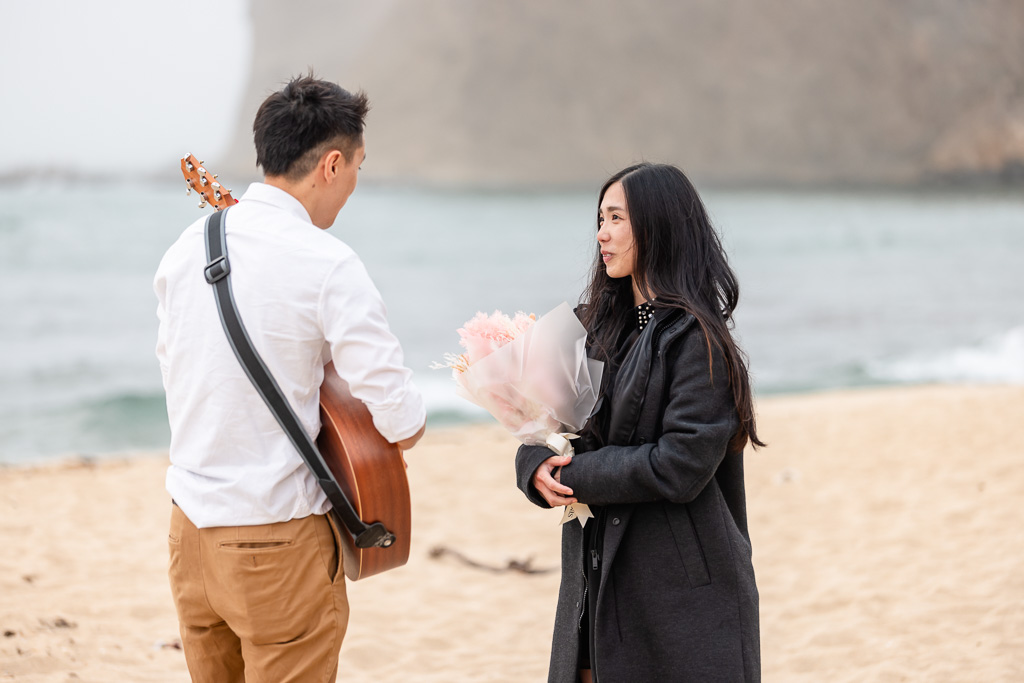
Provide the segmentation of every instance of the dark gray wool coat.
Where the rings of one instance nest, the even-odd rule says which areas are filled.
[[[561,472],[561,482],[571,488],[580,502],[606,507],[591,663],[598,683],[760,681],[758,596],[752,565],[745,504],[742,452],[729,452],[728,443],[739,425],[723,359],[715,353],[712,377],[706,340],[693,316],[664,310],[643,331],[619,370],[611,400],[606,447],[579,453]],[[563,524],[562,569],[549,673],[551,683],[576,682],[580,615],[584,600],[583,533],[579,523]],[[521,446],[516,458],[518,485],[533,503],[548,507],[530,482],[534,470],[553,453],[542,446]]]

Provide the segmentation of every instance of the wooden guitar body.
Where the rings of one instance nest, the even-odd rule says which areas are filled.
[[[396,536],[395,542],[388,548],[357,548],[352,537],[342,525],[340,530],[346,577],[354,581],[406,564],[410,550],[411,524],[410,494],[403,456],[397,446],[388,442],[374,427],[370,413],[363,403],[351,395],[347,384],[336,373],[332,362],[325,367],[324,381],[320,389],[320,410],[322,425],[317,445],[329,467],[360,518],[366,523],[381,522]]]

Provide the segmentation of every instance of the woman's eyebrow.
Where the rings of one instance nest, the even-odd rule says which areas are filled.
[[[611,206],[600,209],[601,212],[607,211],[608,212],[625,212],[624,208],[616,206]]]

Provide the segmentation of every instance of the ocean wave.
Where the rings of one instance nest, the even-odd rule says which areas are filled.
[[[977,345],[924,355],[916,355],[890,361],[882,361],[870,364],[868,368],[869,374],[880,380],[903,382],[970,382],[1024,384],[1024,326],[1018,326],[981,342]]]

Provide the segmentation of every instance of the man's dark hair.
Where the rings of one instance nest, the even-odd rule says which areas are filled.
[[[268,97],[261,105],[256,115],[253,126],[257,163],[267,176],[283,176],[296,181],[312,171],[323,154],[332,149],[337,149],[343,154],[347,162],[351,162],[355,151],[362,145],[364,121],[369,105],[366,95],[360,91],[354,95],[333,83],[318,79],[312,73],[293,79],[281,90]]]

